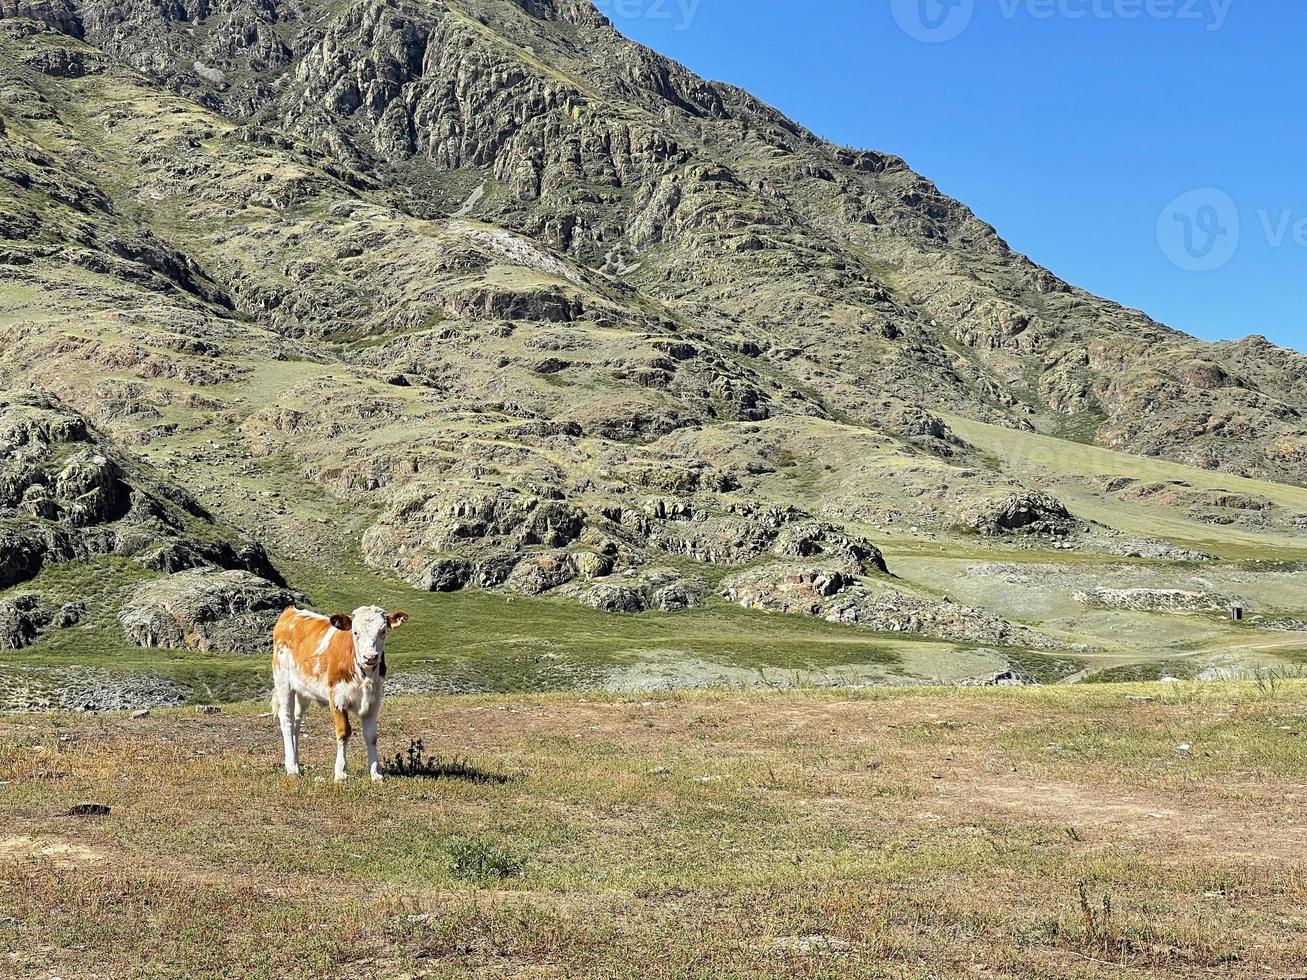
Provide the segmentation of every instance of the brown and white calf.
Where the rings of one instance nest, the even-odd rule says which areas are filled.
[[[331,707],[337,739],[336,782],[346,780],[346,750],[351,731],[349,715],[354,714],[360,719],[367,750],[370,774],[374,782],[382,779],[377,750],[377,722],[386,671],[385,646],[389,631],[408,622],[409,614],[370,606],[357,609],[352,616],[340,614],[329,617],[292,608],[285,609],[274,630],[273,655],[274,709],[283,734],[286,772],[293,775],[301,775],[299,741],[303,718],[310,702]]]

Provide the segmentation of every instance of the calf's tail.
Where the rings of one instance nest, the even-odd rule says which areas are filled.
[[[277,655],[274,647],[272,659],[272,666],[274,682],[270,697],[270,707],[274,719],[279,719],[280,707],[280,699],[278,693],[276,682],[277,672]]]

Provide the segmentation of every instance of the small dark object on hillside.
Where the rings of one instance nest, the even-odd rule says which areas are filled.
[[[72,806],[65,815],[74,817],[89,816],[106,816],[110,814],[111,808],[107,805],[92,803],[84,803]]]
[[[479,769],[464,760],[456,758],[447,761],[438,756],[426,756],[423,739],[413,739],[406,751],[398,753],[383,766],[383,774],[389,777],[430,779],[452,779],[478,784],[501,785],[509,782],[509,777]]]

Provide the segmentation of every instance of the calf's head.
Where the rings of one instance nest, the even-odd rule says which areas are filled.
[[[331,625],[339,631],[352,633],[357,667],[369,672],[380,666],[383,677],[385,672],[384,655],[386,640],[391,630],[408,622],[410,616],[404,612],[387,612],[378,606],[368,606],[355,610],[352,616],[340,614],[331,617]]]

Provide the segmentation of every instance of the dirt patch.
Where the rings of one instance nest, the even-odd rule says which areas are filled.
[[[14,836],[0,839],[0,860],[47,859],[57,864],[67,866],[76,866],[99,863],[106,859],[104,855],[94,849],[78,844],[59,841],[44,841],[26,836]]]
[[[1066,782],[1034,781],[1013,776],[948,784],[944,797],[970,807],[991,808],[1007,820],[1048,822],[1065,826],[1070,832],[1120,841],[1123,837],[1145,843],[1162,851],[1173,849],[1178,857],[1190,858],[1194,853],[1211,852],[1230,858],[1276,862],[1299,860],[1307,846],[1307,828],[1286,825],[1307,806],[1307,794],[1290,790],[1264,800],[1257,787],[1247,787],[1248,796],[1235,806],[1205,796],[1200,802],[1165,792],[1146,793],[1114,786],[1095,786]]]

